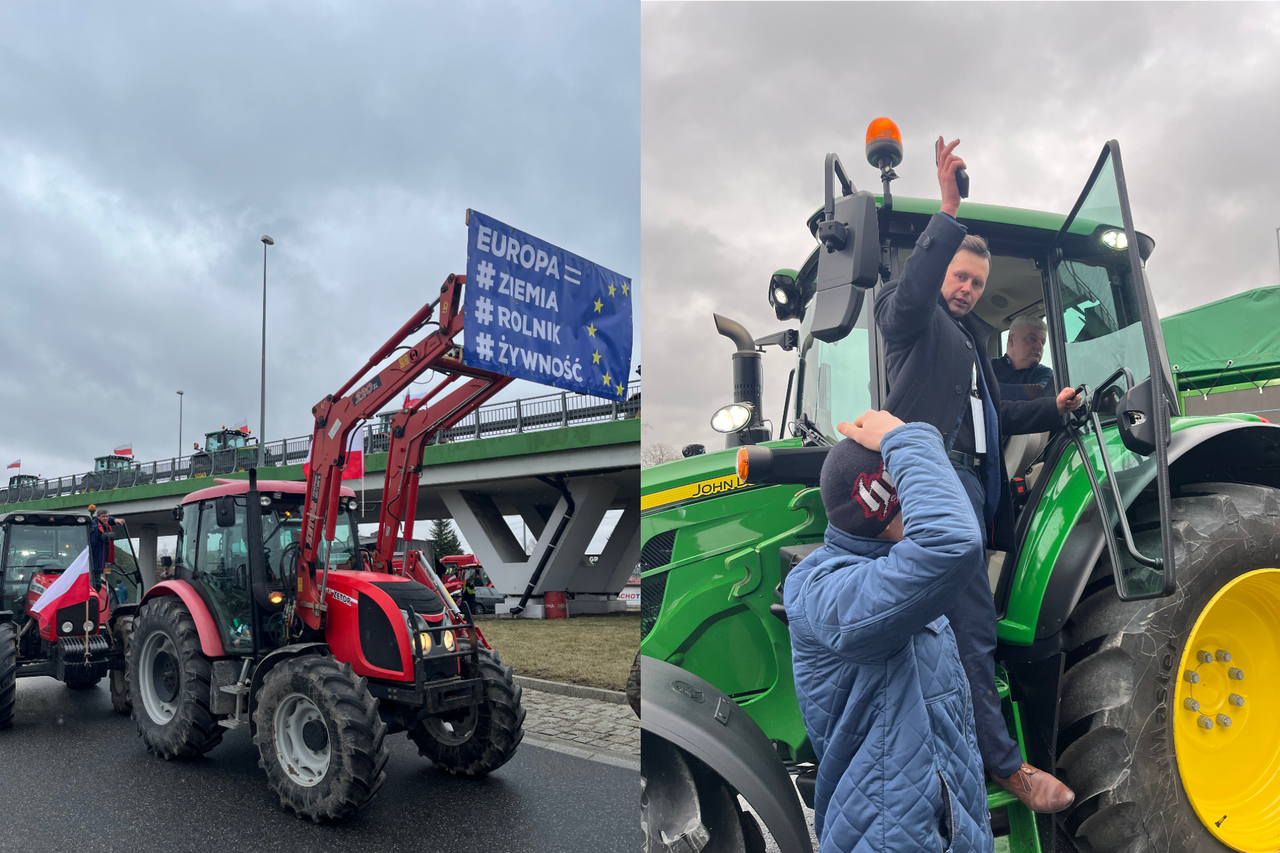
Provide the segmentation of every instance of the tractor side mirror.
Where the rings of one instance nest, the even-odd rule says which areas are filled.
[[[1132,452],[1144,456],[1149,456],[1156,451],[1156,420],[1152,397],[1152,382],[1150,378],[1129,389],[1121,398],[1116,409],[1118,429],[1124,446]]]
[[[173,508],[172,513],[173,518],[175,521],[180,523],[183,519],[183,506],[180,504]]]
[[[231,495],[225,495],[216,499],[215,503],[216,519],[217,527],[224,528],[234,527],[236,523],[235,502],[235,496]]]
[[[879,282],[880,251],[875,197],[868,191],[857,191],[847,178],[836,154],[828,154],[826,161],[824,215],[816,230],[816,236],[821,244],[813,307],[813,337],[831,344],[847,336],[857,319],[863,303],[864,291]],[[843,194],[838,200],[834,196],[834,181],[840,179]]]

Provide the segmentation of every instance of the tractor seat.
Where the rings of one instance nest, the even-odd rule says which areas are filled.
[[[1003,453],[1007,477],[1011,480],[1016,477],[1023,476],[1032,465],[1034,461],[1043,451],[1049,441],[1049,432],[1009,436],[1006,442]]]

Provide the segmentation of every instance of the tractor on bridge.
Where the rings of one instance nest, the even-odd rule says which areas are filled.
[[[146,748],[163,759],[198,756],[217,746],[226,730],[249,727],[269,783],[284,807],[314,821],[346,819],[372,800],[385,780],[386,734],[405,730],[424,756],[451,773],[479,777],[507,763],[523,737],[521,691],[473,622],[460,611],[428,563],[416,551],[404,550],[398,570],[393,564],[400,534],[410,541],[423,439],[453,425],[510,382],[510,378],[465,367],[455,338],[462,330],[462,276],[450,275],[437,300],[421,308],[341,389],[315,405],[311,468],[308,482],[258,481],[255,468],[246,480],[229,480],[187,496],[174,512],[181,522],[174,577],[148,590],[138,613],[129,659],[129,685],[135,699],[133,716]],[[396,417],[378,538],[371,555],[360,551],[353,491],[340,485],[351,432],[429,369],[447,376],[425,399]],[[410,348],[400,344],[431,321],[438,326]],[[357,389],[357,380],[395,353],[397,357]],[[429,407],[425,404],[460,378],[467,380]]]
[[[6,513],[0,521],[0,729],[12,726],[16,700],[15,678],[51,676],[72,689],[90,688],[109,675],[113,708],[120,713],[130,712],[124,673],[128,636],[143,584],[126,525],[112,529],[100,567],[89,557],[93,521],[88,513],[44,512],[36,513]],[[37,602],[66,572],[78,570],[88,573],[88,601],[70,604],[40,618]]]
[[[228,473],[246,471],[258,464],[258,437],[250,437],[248,427],[229,429],[224,426],[217,430],[206,433],[203,450],[197,443],[190,458],[189,477],[196,478]]]
[[[138,483],[132,481],[139,479],[141,466],[136,464],[132,457],[118,454],[110,454],[94,458],[94,470],[83,476],[78,485],[78,492],[90,492],[118,487],[123,477],[130,486]]]

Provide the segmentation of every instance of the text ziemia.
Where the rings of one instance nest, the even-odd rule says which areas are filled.
[[[519,264],[526,269],[532,269],[537,272],[560,279],[557,257],[549,255],[543,250],[528,244],[521,245],[514,237],[496,233],[490,228],[480,225],[477,230],[477,249]]]
[[[500,274],[499,294],[511,295],[514,299],[533,303],[547,309],[558,311],[557,292],[549,287],[543,288],[513,277],[504,272]]]

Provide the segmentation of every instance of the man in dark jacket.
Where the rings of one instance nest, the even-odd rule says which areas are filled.
[[[1044,396],[1053,385],[1054,377],[1052,369],[1042,364],[1041,360],[1047,337],[1045,321],[1033,315],[1024,314],[1016,317],[1010,325],[1005,354],[992,360],[992,368],[998,382],[1001,400],[1012,401],[1038,399]]]
[[[966,164],[953,153],[958,139],[941,149],[937,168],[943,204],[920,237],[898,280],[887,283],[875,301],[875,320],[884,341],[889,393],[885,408],[904,421],[931,423],[942,434],[947,453],[983,529],[991,530],[999,509],[1012,525],[1003,465],[1000,461],[1001,435],[1052,431],[1061,425],[1060,415],[1078,407],[1079,400],[1073,389],[1032,401],[1003,403],[987,351],[992,327],[971,312],[983,292],[990,270],[990,253],[984,240],[972,235],[955,219],[960,199],[954,173]],[[979,743],[985,766],[994,779],[1037,812],[1056,812],[1068,807],[1075,795],[1063,783],[1023,762],[1016,742],[1009,736],[994,681],[996,617],[985,565],[978,565],[959,588],[946,614],[953,628],[972,691]]]
[[[783,601],[789,622],[795,685],[805,726],[819,761],[815,792],[815,825],[822,853],[898,853],[935,850],[986,853],[994,849],[966,676],[944,611],[970,573],[982,570],[984,555],[981,534],[936,428],[922,423],[905,424],[886,412],[867,412],[850,426],[853,439],[840,442],[827,456],[819,481],[829,523],[823,544],[786,576]]]
[[[119,524],[123,524],[123,520],[109,515],[107,508],[95,508],[95,513],[90,525],[90,545],[91,567],[95,577],[103,571],[109,557],[114,526]]]

